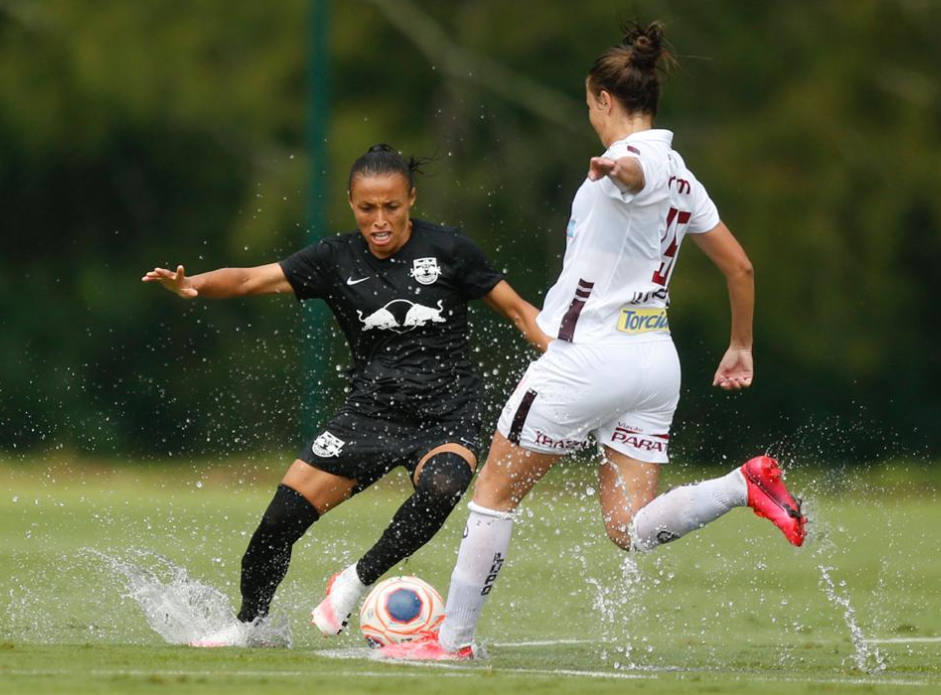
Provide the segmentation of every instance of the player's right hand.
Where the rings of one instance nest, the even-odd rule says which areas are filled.
[[[746,389],[752,385],[754,374],[753,360],[750,348],[729,347],[722,359],[714,376],[713,385],[727,391]]]
[[[162,268],[157,267],[153,270],[146,273],[142,278],[142,282],[157,282],[166,289],[185,299],[191,299],[198,296],[198,292],[189,278],[185,276],[185,271],[182,265],[179,264],[175,272]]]
[[[592,157],[590,160],[590,166],[587,176],[590,181],[597,181],[606,176],[617,176],[618,162],[609,158],[603,157]]]

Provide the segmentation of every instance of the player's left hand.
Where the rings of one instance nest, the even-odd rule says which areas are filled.
[[[617,161],[604,157],[592,157],[590,161],[590,166],[588,174],[589,181],[597,181],[606,176],[616,176],[619,165]]]
[[[714,376],[713,385],[727,391],[744,389],[751,386],[754,374],[751,348],[740,348],[730,347],[724,355]]]

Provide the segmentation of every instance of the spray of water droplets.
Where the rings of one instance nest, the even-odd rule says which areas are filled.
[[[604,661],[610,661],[614,669],[636,669],[642,666],[635,661],[638,650],[643,648],[636,644],[647,642],[644,636],[634,636],[631,626],[636,623],[645,609],[645,604],[643,596],[645,579],[638,565],[637,559],[633,555],[625,554],[621,564],[621,580],[611,583],[607,577],[604,582],[590,576],[588,562],[584,557],[579,558],[585,570],[585,583],[594,590],[593,607],[599,618],[599,635],[604,643],[613,647],[613,655],[609,653],[609,646],[602,649],[601,656]]]
[[[86,549],[83,553],[100,561],[109,572],[123,580],[124,590],[123,597],[136,603],[151,628],[169,644],[186,644],[204,639],[225,629],[240,624],[226,596],[217,590],[189,576],[187,571],[160,554],[144,550],[130,550],[125,558],[118,558],[93,549]],[[252,626],[247,641],[247,645],[291,646],[291,636],[288,621],[273,619],[264,621]]]
[[[852,658],[857,669],[872,675],[878,674],[886,670],[885,658],[877,647],[867,642],[863,631],[858,622],[855,611],[851,603],[847,583],[843,580],[834,580],[835,567],[825,564],[825,558],[833,553],[833,542],[827,538],[826,542],[821,542],[814,554],[818,561],[817,568],[820,573],[819,585],[830,603],[840,610],[849,633],[854,652]]]

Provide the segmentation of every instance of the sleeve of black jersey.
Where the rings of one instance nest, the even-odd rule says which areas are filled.
[[[458,275],[462,293],[466,299],[478,299],[489,293],[497,283],[504,279],[504,274],[496,270],[492,265],[484,252],[468,237],[461,233],[456,233],[456,252],[455,256],[458,260]]]
[[[328,277],[325,269],[329,267],[330,257],[328,245],[321,241],[293,254],[279,263],[298,300],[324,297],[327,293]]]

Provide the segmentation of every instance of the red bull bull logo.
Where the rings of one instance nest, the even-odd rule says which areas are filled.
[[[364,331],[373,329],[390,330],[400,333],[404,333],[429,323],[442,323],[446,320],[442,315],[443,311],[442,300],[437,301],[437,308],[426,306],[402,299],[396,299],[365,317],[361,311],[357,311],[357,315],[363,326]]]

